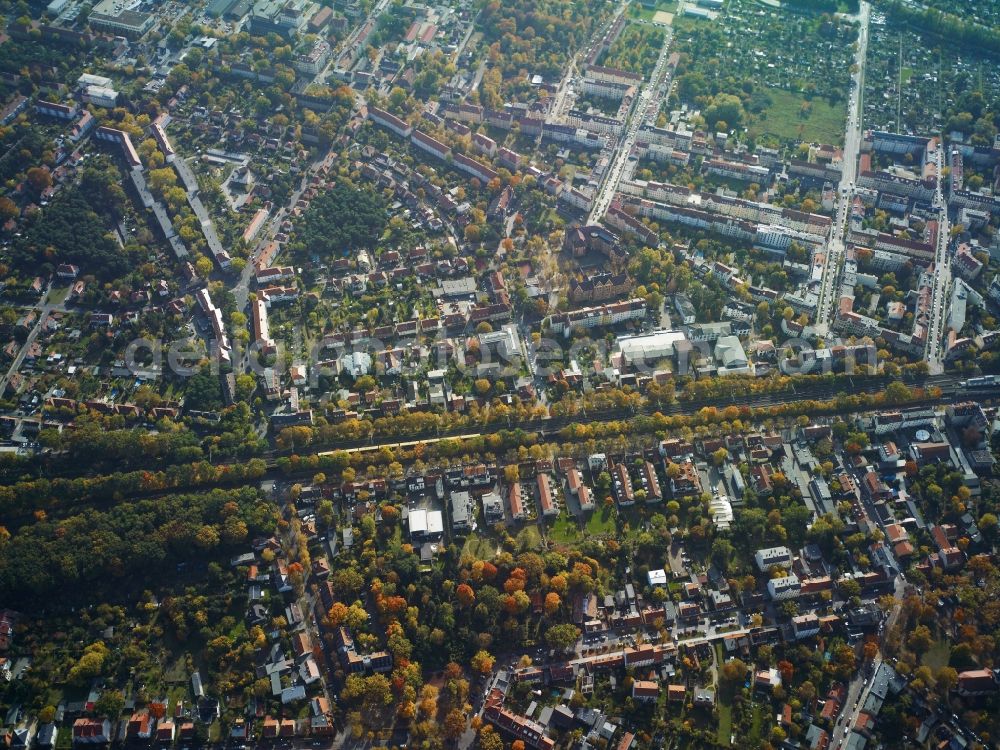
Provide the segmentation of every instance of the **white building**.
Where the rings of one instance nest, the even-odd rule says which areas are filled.
[[[88,73],[84,73],[79,76],[77,82],[78,88],[85,90],[88,86],[108,87],[108,88],[112,87],[112,79],[104,76],[101,76]]]
[[[675,355],[675,343],[685,340],[685,333],[675,330],[661,330],[643,334],[623,336],[618,338],[618,345],[622,355],[624,364],[634,366],[636,362],[651,365],[659,360],[671,358]]]
[[[662,586],[666,586],[667,582],[667,577],[664,569],[648,570],[647,576],[648,582],[651,587]]]
[[[340,359],[340,365],[343,371],[347,372],[351,377],[355,379],[371,371],[372,363],[371,356],[364,352],[355,352],[343,355]]]
[[[472,528],[472,511],[473,507],[469,492],[465,491],[451,492],[450,500],[452,521],[453,530],[467,530]]]
[[[88,85],[85,90],[84,97],[86,101],[97,106],[108,108],[116,107],[119,95],[117,91],[109,87],[92,85]]]
[[[758,569],[763,572],[774,566],[788,567],[792,561],[792,555],[790,550],[784,546],[775,547],[759,549],[755,554],[755,559]]]
[[[416,509],[410,511],[408,516],[409,530],[411,538],[440,538],[443,534],[443,517],[441,511],[437,510]]]
[[[719,365],[718,371],[719,375],[732,374],[750,374],[749,362],[738,336],[722,336],[717,340],[715,348],[715,358]]]
[[[793,575],[776,578],[769,580],[767,586],[769,595],[772,600],[779,601],[798,598],[801,592],[801,585],[799,579]]]
[[[803,639],[818,634],[820,629],[820,624],[818,616],[814,613],[809,613],[797,616],[792,619],[792,628],[796,639]]]
[[[133,10],[135,4],[121,0],[102,0],[94,6],[89,15],[89,23],[94,30],[110,32],[132,38],[137,38],[143,36],[155,26],[157,18],[155,14]]]

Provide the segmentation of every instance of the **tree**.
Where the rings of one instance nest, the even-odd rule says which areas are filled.
[[[33,167],[28,170],[26,176],[27,183],[31,190],[36,194],[40,194],[52,185],[52,179],[50,171],[47,167]]]
[[[937,672],[935,680],[936,688],[943,697],[947,697],[950,691],[954,688],[957,683],[958,677],[958,673],[955,668],[946,665],[941,667]]]
[[[194,542],[196,546],[203,550],[209,549],[218,545],[220,538],[219,534],[215,527],[210,525],[203,525],[197,532],[194,538]]]
[[[447,713],[443,722],[444,736],[450,740],[455,741],[464,733],[466,725],[466,720],[464,714],[458,708],[454,708]]]
[[[503,740],[490,724],[486,724],[480,731],[477,741],[479,750],[503,750],[504,746]]]
[[[581,631],[575,626],[568,623],[551,626],[545,633],[545,638],[548,644],[554,648],[561,650],[567,650],[577,642],[580,636]]]
[[[869,662],[873,660],[877,656],[879,649],[877,641],[872,640],[865,643],[863,649],[863,655],[865,660]]]
[[[75,684],[82,684],[101,674],[105,660],[109,652],[107,648],[103,642],[95,642],[85,648],[84,652],[76,663],[70,670],[68,676],[68,682]]]
[[[884,397],[887,403],[893,404],[900,403],[904,403],[912,399],[912,391],[901,381],[893,381],[887,385],[884,393]]]
[[[997,535],[998,525],[998,518],[996,514],[988,512],[980,516],[979,527],[982,533],[989,539],[995,539]]]
[[[351,249],[361,248],[374,249],[388,221],[385,205],[380,195],[372,190],[356,188],[340,181],[333,189],[325,191],[311,201],[309,209],[305,214],[301,226],[297,229],[295,241],[290,247],[293,253],[300,255],[307,251],[323,257],[340,256]]]
[[[552,591],[552,592],[547,593],[544,602],[544,611],[547,616],[552,616],[558,611],[561,605],[561,598],[556,592]]]
[[[491,674],[495,660],[490,653],[484,650],[479,650],[470,661],[470,665],[475,672],[484,675]]]
[[[926,653],[933,642],[933,637],[929,629],[926,625],[919,625],[907,636],[907,646],[912,650],[919,655]]]
[[[860,595],[861,588],[859,582],[853,579],[843,579],[839,584],[839,590],[842,597],[849,599]]]
[[[331,628],[336,628],[342,625],[346,619],[349,607],[341,602],[334,602],[327,614],[327,619]]]
[[[16,218],[21,214],[16,204],[9,198],[3,195],[0,199],[0,221],[5,222],[10,219]]]
[[[720,683],[730,689],[732,689],[742,684],[745,679],[748,669],[746,663],[739,659],[732,659],[722,665],[719,671],[719,675]]]
[[[456,588],[456,598],[463,607],[468,607],[475,603],[475,593],[471,586],[463,583],[458,585]]]
[[[94,706],[95,713],[99,716],[106,717],[113,720],[117,718],[123,710],[125,701],[124,696],[120,690],[109,689],[103,691]]]
[[[712,561],[721,572],[725,574],[729,573],[732,561],[736,553],[735,549],[731,542],[727,539],[722,537],[717,537],[712,544],[711,557]]]
[[[246,523],[240,518],[236,516],[230,516],[225,521],[222,528],[221,539],[228,545],[234,545],[239,543],[246,539],[248,535],[248,528]]]

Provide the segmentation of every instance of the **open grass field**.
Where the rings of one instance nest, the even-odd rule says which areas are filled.
[[[725,747],[729,747],[732,731],[732,709],[731,705],[728,701],[724,702],[720,700],[717,705],[718,713],[718,719],[717,742],[719,746]]]
[[[754,703],[752,709],[752,714],[751,725],[749,735],[750,742],[756,745],[761,739],[763,727],[764,713],[764,709],[760,704]]]
[[[492,560],[495,555],[496,549],[496,544],[492,541],[481,536],[475,533],[470,533],[467,537],[463,546],[462,553],[471,555],[477,559],[488,560]]]
[[[598,508],[590,514],[590,516],[586,521],[585,528],[588,536],[596,536],[614,534],[616,530],[616,520],[614,508]]]
[[[631,12],[633,16],[642,20],[652,22],[669,24],[671,22],[664,19],[664,15],[669,15],[672,21],[673,15],[677,10],[679,4],[674,0],[659,0],[654,7],[649,7],[639,4],[634,5]]]
[[[540,530],[536,523],[528,523],[516,536],[517,547],[519,551],[537,550],[542,547],[542,538]]]
[[[564,510],[563,512],[548,525],[547,534],[551,541],[558,544],[567,544],[580,541],[582,537],[577,520]]]
[[[771,87],[767,93],[771,100],[771,104],[751,126],[750,131],[757,138],[768,135],[773,136],[781,140],[802,140],[834,145],[842,143],[846,122],[846,103],[831,107],[825,99],[814,97],[810,103],[808,114],[802,114],[802,105],[806,100],[799,95]]]
[[[922,665],[930,667],[932,671],[936,672],[942,667],[948,664],[950,657],[950,643],[946,640],[938,640],[933,643],[928,651],[923,656],[921,660]]]

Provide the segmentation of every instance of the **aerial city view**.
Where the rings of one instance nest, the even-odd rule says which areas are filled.
[[[1000,748],[1000,92],[1000,0],[0,0],[0,750],[583,750]]]

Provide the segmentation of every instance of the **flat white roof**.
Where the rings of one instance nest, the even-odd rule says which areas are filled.
[[[685,335],[682,331],[674,330],[664,330],[631,336],[623,336],[618,338],[619,348],[626,360],[631,361],[646,357],[660,358],[672,356],[675,343],[686,339]]]
[[[423,509],[409,511],[408,520],[410,534],[422,533],[426,533],[427,529],[427,511]]]
[[[427,511],[427,534],[439,534],[443,533],[443,515],[441,511],[437,510]]]
[[[647,575],[649,584],[651,586],[658,586],[665,585],[667,581],[666,573],[664,569],[658,569],[654,570],[649,570]]]

